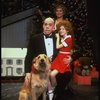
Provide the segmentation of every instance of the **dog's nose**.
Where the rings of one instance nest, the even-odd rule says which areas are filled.
[[[41,62],[44,62],[44,59],[41,59]]]

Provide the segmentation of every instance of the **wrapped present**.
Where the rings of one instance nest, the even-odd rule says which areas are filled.
[[[75,73],[73,77],[75,83],[79,85],[91,85],[91,76],[90,75],[88,76],[81,76]]]
[[[91,71],[91,77],[94,78],[99,78],[99,71],[96,70],[96,67],[93,67]]]

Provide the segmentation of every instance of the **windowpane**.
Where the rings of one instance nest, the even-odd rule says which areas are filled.
[[[19,59],[17,60],[16,61],[17,66],[18,65],[22,65],[22,61],[23,60]]]
[[[17,68],[16,71],[19,75],[20,74],[22,73],[22,68]]]
[[[13,60],[12,59],[8,59],[6,62],[7,65],[12,65],[13,64]]]

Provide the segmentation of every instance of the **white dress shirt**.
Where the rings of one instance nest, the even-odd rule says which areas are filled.
[[[46,49],[47,56],[51,58],[52,58],[53,52],[53,39],[51,38],[47,38],[44,36],[45,45]]]

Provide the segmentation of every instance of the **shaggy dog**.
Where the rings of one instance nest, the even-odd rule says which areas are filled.
[[[43,100],[46,100],[46,93],[45,95],[47,88],[47,84],[49,77],[48,73],[49,71],[49,67],[51,63],[50,62],[49,58],[44,54],[39,54],[38,56],[33,59],[32,64],[32,70],[30,76],[30,82],[27,86],[24,81],[24,84],[19,94],[19,100],[29,100],[29,99],[33,100],[37,100],[40,95],[43,94]]]

